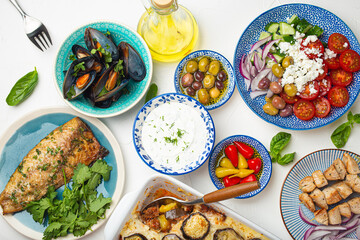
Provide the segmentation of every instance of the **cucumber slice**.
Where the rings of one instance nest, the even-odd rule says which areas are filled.
[[[295,40],[293,36],[291,35],[283,35],[282,37],[285,42],[289,42],[291,45],[295,43]]]
[[[279,33],[282,35],[294,35],[295,33],[295,29],[289,24],[284,22],[280,22],[279,24],[280,28]]]
[[[281,62],[285,56],[282,56],[277,54],[273,54],[273,55],[279,64],[280,62],[281,64]]]
[[[280,39],[281,42],[283,40],[281,35],[277,34],[278,33],[273,33],[272,36],[272,40]],[[277,44],[279,43],[274,43]]]
[[[295,14],[289,19],[287,20],[288,24],[293,25],[294,28],[300,21],[300,18]]]
[[[301,33],[305,33],[312,28],[312,25],[304,19],[302,19],[296,26],[296,30]]]
[[[319,37],[323,34],[324,30],[318,26],[316,25],[314,26],[306,32],[306,35],[317,35],[315,36]]]
[[[261,32],[259,37],[259,41],[260,40],[264,39],[270,36],[271,34],[267,32]]]
[[[268,23],[265,27],[265,30],[271,33],[275,33],[277,32],[279,27],[279,23],[273,22]]]

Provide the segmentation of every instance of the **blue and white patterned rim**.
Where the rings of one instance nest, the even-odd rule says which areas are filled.
[[[311,176],[314,171],[319,170],[324,171],[338,158],[343,159],[343,153],[347,152],[351,156],[360,160],[360,155],[347,151],[339,149],[324,149],[313,152],[307,155],[298,161],[289,172],[283,183],[280,199],[280,209],[283,221],[290,235],[295,239],[303,239],[305,233],[311,226],[304,222],[299,215],[299,206],[308,219],[314,219],[314,214],[310,211],[304,205],[300,203],[298,196],[302,192],[299,188],[299,184],[300,180],[307,176]],[[346,237],[356,237],[355,233],[351,233]]]
[[[225,90],[224,95],[216,103],[203,106],[208,110],[212,110],[217,108],[221,106],[227,102],[233,94],[235,87],[235,76],[233,68],[230,62],[222,55],[216,52],[209,50],[200,50],[193,52],[183,58],[176,68],[174,78],[174,83],[175,89],[177,93],[184,94],[182,90],[180,85],[181,75],[182,70],[185,66],[188,61],[192,59],[197,58],[201,56],[205,56],[210,57],[217,60],[221,62],[224,68],[228,75],[228,86]]]
[[[90,27],[97,29],[103,32],[109,31],[116,45],[123,41],[124,41],[132,45],[140,54],[145,64],[147,73],[145,79],[140,82],[131,81],[127,86],[130,93],[122,96],[120,98],[117,102],[113,103],[111,107],[104,109],[92,106],[82,95],[73,101],[64,100],[70,107],[79,112],[88,116],[102,118],[115,116],[123,113],[130,109],[138,103],[146,93],[147,90],[150,85],[152,74],[152,60],[150,52],[146,44],[139,34],[126,25],[107,21],[98,21],[79,27],[68,36],[60,47],[55,61],[54,72],[54,83],[62,99],[63,98],[62,87],[64,79],[64,70],[67,70],[71,63],[69,58],[72,53],[71,48],[74,44],[78,44],[86,48],[83,37],[85,28]]]
[[[236,135],[225,138],[216,145],[211,154],[208,167],[210,177],[214,185],[219,189],[225,188],[223,184],[216,176],[215,171],[217,165],[218,159],[218,155],[223,151],[225,147],[231,144],[235,141],[243,142],[252,146],[257,150],[261,157],[262,161],[262,165],[261,174],[258,180],[260,184],[260,188],[256,190],[240,196],[235,198],[239,199],[243,199],[252,197],[256,195],[264,189],[267,185],[271,177],[272,171],[272,165],[271,158],[266,148],[257,140],[249,136],[243,135]]]
[[[279,115],[273,116],[266,114],[261,107],[265,104],[264,96],[258,97],[253,100],[250,96],[250,92],[246,90],[244,79],[241,75],[239,69],[240,60],[243,55],[248,53],[251,47],[259,38],[260,32],[264,31],[265,25],[270,22],[276,22],[285,21],[294,14],[309,21],[313,25],[317,25],[324,29],[324,34],[320,39],[326,42],[331,34],[336,32],[345,35],[349,41],[352,50],[360,53],[360,44],[351,30],[342,20],[332,13],[322,8],[316,6],[304,4],[289,4],[276,7],[263,13],[254,20],[246,29],[240,38],[235,50],[234,59],[234,64],[237,87],[242,97],[251,110],[261,118],[266,121],[273,124],[286,129],[301,130],[306,130],[313,129],[327,125],[341,117],[351,106],[355,102],[360,90],[360,72],[355,72],[353,82],[347,88],[350,97],[347,105],[342,108],[337,108],[333,107],[329,115],[325,118],[318,118],[316,117],[309,121],[304,121],[299,119],[294,115],[284,118],[280,117]]]
[[[158,96],[147,102],[140,110],[135,119],[133,127],[133,142],[136,150],[141,159],[150,167],[156,171],[164,174],[173,175],[180,175],[188,173],[193,171],[200,167],[208,158],[212,149],[214,145],[215,137],[215,127],[213,121],[209,112],[205,109],[203,105],[196,100],[188,96],[182,94],[174,93],[167,93]],[[145,120],[152,110],[167,102],[175,102],[190,106],[194,108],[198,112],[200,116],[203,120],[205,124],[207,132],[207,138],[205,146],[203,151],[201,155],[194,161],[177,171],[174,171],[171,166],[161,164],[153,160],[146,152],[143,146],[142,141],[142,128]]]

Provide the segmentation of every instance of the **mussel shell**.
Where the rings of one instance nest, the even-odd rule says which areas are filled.
[[[91,96],[93,100],[95,103],[104,101],[113,97],[129,83],[129,79],[122,79],[121,83],[119,84],[113,89],[107,93],[101,96],[99,96],[99,95],[104,87],[109,77],[110,72],[112,71],[116,64],[115,62],[113,65],[106,70],[105,71],[92,88],[92,91]]]
[[[113,42],[112,40],[107,37],[101,32],[95,29],[89,27],[85,29],[85,32],[84,37],[85,43],[90,53],[92,49],[97,49],[94,40],[98,42],[102,47],[102,48],[111,53],[112,59],[113,62],[118,60],[120,56],[119,52],[116,46]],[[100,58],[97,51],[96,55]]]
[[[79,45],[76,44],[72,46],[72,51],[73,53],[76,57],[78,59],[86,57],[91,56],[91,53],[85,48]]]
[[[134,80],[135,81],[141,81],[145,78],[146,74],[146,67],[144,62],[139,53],[129,44],[125,42],[121,42],[118,46],[119,51],[121,55],[120,59],[124,61],[125,76],[130,78]]]

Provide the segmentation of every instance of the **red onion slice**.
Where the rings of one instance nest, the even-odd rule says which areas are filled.
[[[254,66],[255,66],[257,71],[261,71],[261,66],[262,64],[259,56],[256,52],[254,55]]]
[[[265,59],[267,56],[270,50],[274,43],[276,43],[280,41],[280,39],[275,39],[277,40],[273,40],[267,43],[264,48],[262,54],[262,59]]]
[[[337,231],[346,230],[348,229],[344,226],[330,226],[320,225],[322,226],[317,226],[316,225],[315,230],[322,230],[333,231]]]
[[[241,59],[240,62],[239,68],[240,72],[241,75],[248,80],[250,80],[250,75],[248,71],[246,70],[245,63],[245,54],[244,54]]]
[[[254,79],[258,74],[258,72],[255,66],[251,66],[250,70],[250,74]]]
[[[259,46],[261,46],[270,40],[272,36],[268,36],[270,37],[267,37],[263,39],[256,42],[251,48],[249,53],[251,53],[255,50],[259,48],[261,47]]]
[[[254,91],[259,90],[258,85],[259,81],[264,78],[268,74],[271,69],[265,69],[263,70],[259,73],[256,75],[256,77],[252,80],[251,85],[251,91]],[[266,91],[265,91],[266,93],[268,92]]]
[[[299,215],[302,220],[306,223],[313,226],[318,226],[318,225],[312,222],[306,217],[301,208],[301,206],[299,206]]]
[[[251,99],[254,99],[259,96],[267,94],[267,91],[265,90],[259,91],[258,90],[250,92],[250,95]]]
[[[356,235],[359,240],[360,238],[360,226],[358,226],[356,230]]]
[[[274,61],[276,63],[278,63],[276,59],[272,53],[268,52],[267,57],[268,57]]]
[[[315,240],[321,239],[327,235],[331,234],[331,231],[320,230],[316,231],[318,230],[314,230],[309,236],[307,239],[304,238],[304,240]]]

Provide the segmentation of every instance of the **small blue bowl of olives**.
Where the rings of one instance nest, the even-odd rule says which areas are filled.
[[[233,68],[230,62],[225,57],[218,53],[210,50],[200,50],[191,53],[181,60],[176,69],[174,79],[174,83],[176,92],[190,96],[202,103],[207,110],[212,110],[221,106],[229,100],[233,93],[235,88],[235,77]]]

